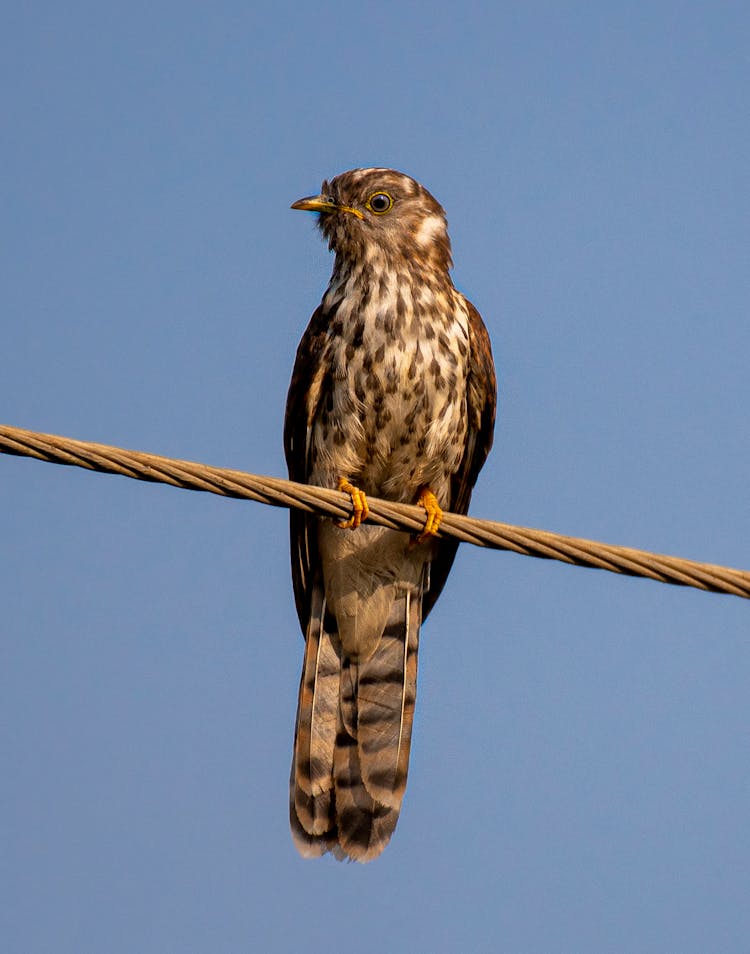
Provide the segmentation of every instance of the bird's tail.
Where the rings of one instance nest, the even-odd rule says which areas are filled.
[[[320,586],[313,597],[301,680],[290,785],[290,822],[295,845],[303,856],[314,857],[331,850],[337,857],[366,862],[378,856],[386,846],[396,826],[406,784],[416,691],[418,638],[421,619],[421,593],[410,589],[400,593],[393,603],[383,635],[373,655],[364,662],[345,657]]]

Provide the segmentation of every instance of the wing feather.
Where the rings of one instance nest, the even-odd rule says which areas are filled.
[[[465,448],[461,463],[452,480],[450,510],[455,513],[467,514],[472,492],[479,473],[492,447],[497,397],[497,382],[489,335],[480,314],[472,304],[465,298],[469,316],[469,369],[467,385],[467,399],[468,426]],[[430,573],[430,585],[423,598],[423,620],[427,617],[442,590],[456,555],[458,540],[441,540],[437,555],[432,562]]]
[[[311,470],[311,446],[312,428],[323,396],[328,372],[325,358],[326,350],[328,316],[321,305],[314,312],[298,347],[287,399],[284,427],[284,447],[289,479],[304,483],[308,482]],[[312,585],[311,570],[319,564],[314,530],[315,518],[293,507],[290,511],[290,547],[292,576],[296,607],[303,635],[307,632]]]

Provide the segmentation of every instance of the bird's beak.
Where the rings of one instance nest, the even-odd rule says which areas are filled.
[[[297,210],[313,211],[323,213],[328,213],[340,211],[350,213],[363,220],[364,216],[358,209],[334,203],[330,198],[324,195],[316,195],[302,198],[291,204],[291,208]]]

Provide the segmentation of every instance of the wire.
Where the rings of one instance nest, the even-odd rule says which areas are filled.
[[[251,500],[279,507],[295,507],[307,512],[342,520],[350,515],[351,497],[346,493],[269,477],[90,442],[0,425],[0,452],[153,482],[161,482],[180,488]],[[450,536],[466,543],[628,575],[649,578],[656,581],[738,596],[750,599],[750,572],[579,538],[445,512],[438,536]],[[424,526],[425,511],[417,506],[397,503],[368,496],[369,522],[410,533],[419,533]]]

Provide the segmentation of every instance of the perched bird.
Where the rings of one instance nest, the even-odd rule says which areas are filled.
[[[380,855],[396,827],[406,783],[415,700],[419,630],[441,591],[455,557],[457,541],[436,538],[443,508],[465,514],[474,484],[492,444],[496,397],[495,373],[488,334],[476,309],[451,283],[452,259],[444,209],[423,186],[407,175],[383,167],[351,170],[322,183],[321,194],[297,200],[291,208],[319,212],[319,227],[336,256],[330,283],[299,344],[286,407],[284,442],[290,479],[349,492],[353,513],[343,524],[291,510],[291,563],[296,606],[305,640],[290,785],[290,825],[298,851],[307,858],[329,852],[364,863]],[[418,537],[364,523],[368,514],[367,494],[424,506],[425,527]]]

